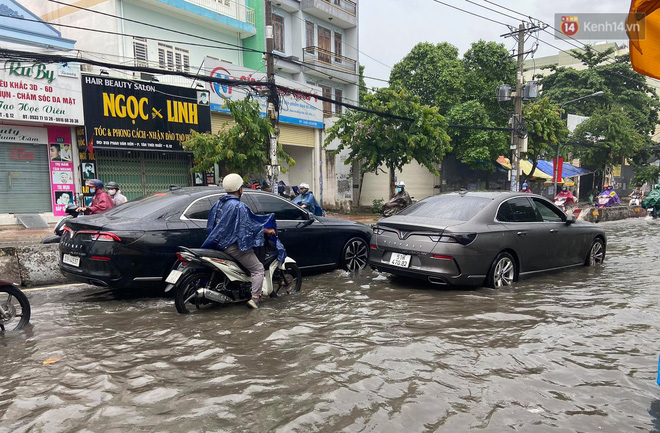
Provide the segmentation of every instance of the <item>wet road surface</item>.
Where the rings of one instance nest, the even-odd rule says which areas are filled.
[[[304,278],[302,294],[265,301],[261,310],[252,312],[242,305],[216,309],[203,315],[177,315],[172,299],[140,297],[115,298],[103,289],[80,287],[29,292],[34,314],[29,329],[0,337],[0,432],[207,432],[333,432],[594,431],[660,431],[660,388],[655,384],[660,348],[660,281],[657,270],[660,259],[660,224],[638,219],[603,224],[610,239],[604,268],[583,268],[531,278],[507,289],[443,289],[404,279],[390,279],[368,270],[356,276],[340,271]]]

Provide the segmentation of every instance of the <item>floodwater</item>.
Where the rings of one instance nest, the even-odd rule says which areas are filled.
[[[660,283],[657,270],[660,257],[660,225],[641,219],[602,224],[610,236],[606,261],[601,269],[583,268],[532,278],[506,289],[442,289],[407,280],[390,279],[368,270],[357,276],[338,271],[304,278],[302,294],[265,301],[257,312],[238,305],[189,316],[178,315],[170,298],[140,296],[117,299],[102,289],[82,287],[28,292],[33,307],[32,324],[27,330],[0,336],[0,432],[426,432],[503,431],[660,432],[660,387],[655,383],[660,349]]]

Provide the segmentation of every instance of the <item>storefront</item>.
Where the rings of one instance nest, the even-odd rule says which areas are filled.
[[[84,134],[80,132],[78,140],[81,156],[81,167],[83,178],[98,178],[105,182],[114,181],[119,184],[122,192],[129,200],[150,193],[166,189],[172,185],[189,186],[194,183],[190,170],[192,163],[191,154],[184,151],[181,143],[190,138],[190,131],[211,132],[211,122],[209,105],[203,101],[208,95],[208,91],[122,79],[85,75],[82,80],[84,108],[86,118]]]
[[[318,100],[301,95],[280,94],[281,101],[279,122],[280,126],[279,142],[283,148],[296,162],[295,166],[286,167],[286,173],[280,173],[278,177],[288,185],[296,185],[304,182],[312,185],[312,189],[319,188],[319,166],[320,132],[323,128],[322,102]],[[211,86],[212,131],[217,132],[224,122],[234,123],[224,103],[224,99],[237,100],[245,98],[249,92],[244,88],[234,88],[216,83]],[[251,81],[266,81],[265,74],[207,57],[204,62],[205,68],[212,70],[210,75],[215,77]],[[320,89],[304,85],[276,76],[276,84],[289,88],[297,89],[310,93],[321,94]],[[261,112],[265,115],[266,111],[266,98],[253,95],[259,103]]]

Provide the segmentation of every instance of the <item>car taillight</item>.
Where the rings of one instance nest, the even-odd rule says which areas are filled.
[[[68,227],[66,226],[62,228],[63,232],[67,232],[72,233],[72,230]]]
[[[454,259],[452,256],[442,255],[434,254],[433,253],[432,258],[437,259],[449,260],[453,260]]]
[[[370,245],[370,248],[373,249],[377,249],[377,245],[372,245],[374,244]]]
[[[93,234],[91,237],[92,240],[98,241],[121,242],[121,238],[115,234],[110,232],[98,232],[100,233]]]
[[[467,234],[463,233],[445,233],[441,235],[432,235],[428,237],[434,242],[449,243],[458,243],[462,245],[468,245],[474,241],[477,237],[477,233],[471,233]]]

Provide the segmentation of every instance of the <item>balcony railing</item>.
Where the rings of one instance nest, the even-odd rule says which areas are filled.
[[[347,72],[356,73],[356,60],[340,55],[335,54],[331,51],[315,46],[308,46],[303,49],[303,62],[308,63],[311,61],[315,61],[318,63],[322,63]]]
[[[234,18],[240,21],[247,22],[248,24],[255,25],[255,13],[253,8],[247,7],[243,4],[239,4],[238,0],[185,0],[190,3],[211,10],[220,14]]]
[[[350,0],[321,0],[326,3],[338,8],[356,17],[357,11],[357,4]]]

